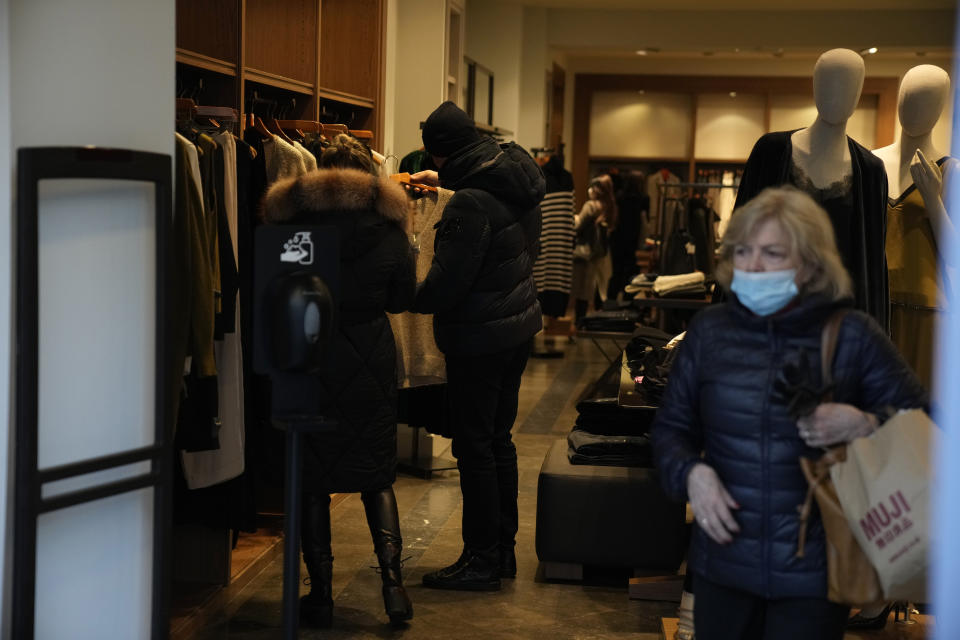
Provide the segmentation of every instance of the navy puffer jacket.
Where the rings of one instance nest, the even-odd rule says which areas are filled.
[[[540,330],[542,320],[532,269],[538,253],[541,218],[540,204],[545,193],[545,180],[538,166],[525,150],[514,143],[499,145],[490,138],[483,138],[449,157],[439,173],[441,186],[456,191],[443,211],[436,233],[434,259],[425,281],[419,285],[414,309],[418,312],[435,314],[435,335],[438,347],[447,355],[470,356],[490,354],[520,345]]]
[[[694,319],[678,352],[652,433],[656,459],[666,491],[676,499],[686,499],[686,478],[692,466],[701,460],[713,467],[740,509],[733,513],[741,530],[726,547],[713,542],[701,529],[695,528],[689,559],[691,571],[715,583],[739,589],[767,598],[826,598],[826,562],[824,530],[817,509],[809,521],[805,558],[796,558],[799,524],[797,508],[804,501],[807,484],[798,463],[799,456],[816,457],[820,451],[806,446],[784,403],[773,394],[773,382],[788,356],[795,361],[800,348],[809,355],[810,379],[820,384],[820,339],[824,323],[835,310],[851,304],[810,296],[786,311],[767,318],[756,317],[736,300],[706,309]],[[862,312],[850,310],[841,327],[833,369],[836,402],[852,404],[862,410],[879,414],[890,408],[925,407],[926,392],[874,320]]]

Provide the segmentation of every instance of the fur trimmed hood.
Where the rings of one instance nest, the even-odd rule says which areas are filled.
[[[299,177],[279,180],[270,187],[265,195],[262,216],[265,222],[274,224],[288,222],[306,212],[324,212],[374,210],[385,219],[396,224],[403,230],[407,227],[409,200],[402,187],[388,179],[377,177],[363,171],[354,169],[320,169]]]

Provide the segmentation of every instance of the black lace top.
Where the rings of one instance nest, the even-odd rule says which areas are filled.
[[[825,209],[832,223],[839,253],[848,272],[855,273],[853,267],[857,262],[859,244],[854,231],[855,224],[853,190],[853,177],[852,173],[824,188],[817,187],[803,169],[793,161],[790,168],[790,182],[795,186],[809,195]]]

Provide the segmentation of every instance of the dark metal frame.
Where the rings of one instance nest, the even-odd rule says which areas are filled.
[[[151,638],[158,640],[168,637],[169,582],[167,565],[170,536],[170,511],[172,484],[172,454],[170,420],[166,389],[170,338],[168,317],[169,297],[168,269],[172,218],[172,168],[170,155],[127,150],[90,147],[41,147],[19,149],[17,158],[16,255],[17,265],[15,503],[12,624],[12,638],[34,638],[37,536],[37,520],[41,514],[149,487],[154,490],[152,615]],[[38,224],[38,184],[42,179],[113,179],[150,182],[155,184],[156,264],[156,317],[155,440],[153,445],[41,470],[38,466]],[[44,484],[144,461],[152,463],[150,472],[47,498],[41,496]]]
[[[476,82],[477,70],[479,69],[488,74],[488,115],[486,122],[477,124],[493,125],[494,91],[494,74],[492,70],[467,57],[463,58],[467,64],[467,86],[466,111],[468,115],[476,120],[476,107],[475,103],[476,99]]]

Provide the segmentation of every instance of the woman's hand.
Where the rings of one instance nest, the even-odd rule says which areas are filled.
[[[848,442],[856,438],[868,435],[874,431],[878,425],[877,418],[872,414],[864,412],[849,404],[835,403],[825,403],[819,405],[812,414],[802,417],[797,422],[800,436],[809,447],[823,447],[835,444]]]
[[[687,477],[687,491],[691,505],[699,526],[711,539],[720,544],[729,544],[733,539],[733,534],[739,533],[740,529],[730,509],[740,509],[739,505],[726,490],[713,468],[704,463],[698,463],[692,467]]]

